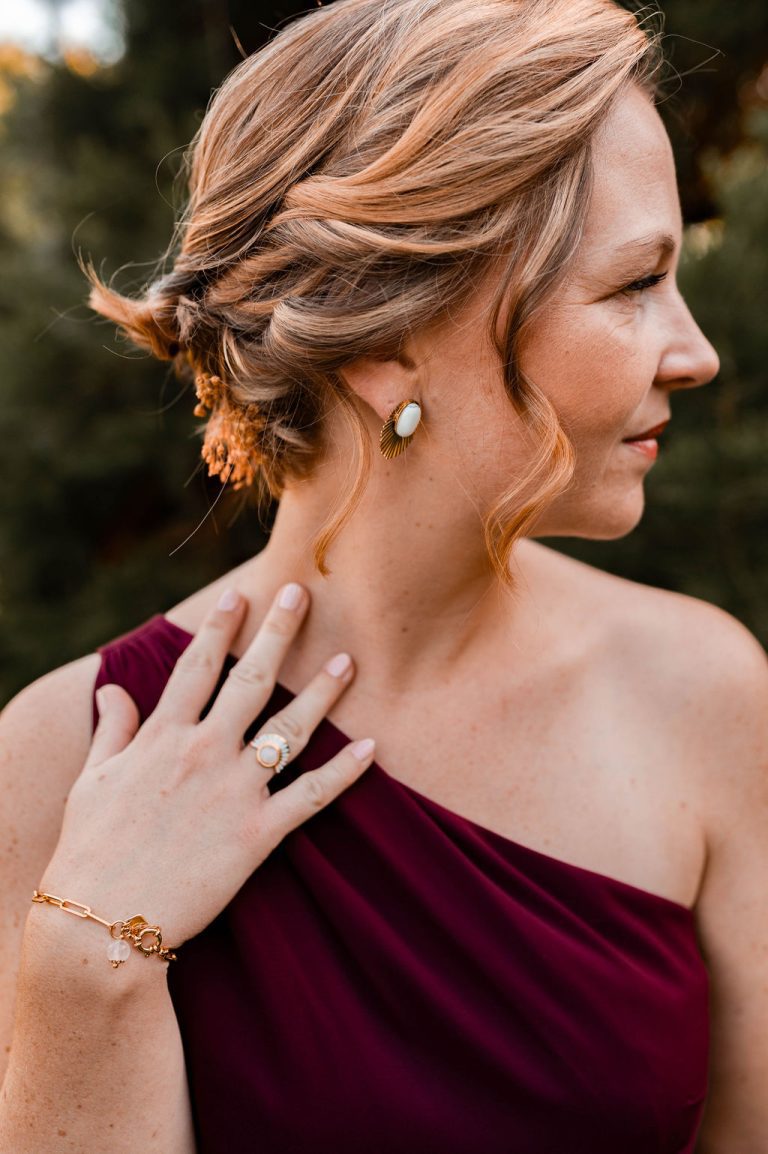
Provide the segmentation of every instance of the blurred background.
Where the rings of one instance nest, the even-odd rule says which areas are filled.
[[[115,340],[112,327],[89,312],[74,253],[80,248],[125,291],[140,289],[168,243],[175,211],[184,199],[178,176],[183,149],[199,123],[211,93],[242,55],[253,51],[308,4],[236,0],[13,0],[0,14],[0,431],[6,494],[0,506],[0,703],[40,674],[143,622],[260,549],[266,533],[247,497],[221,491],[198,462],[200,442],[193,398],[161,365]],[[555,539],[547,543],[613,572],[706,599],[729,610],[768,644],[768,363],[766,251],[768,240],[768,8],[763,0],[661,0],[668,58],[681,78],[668,80],[661,109],[675,145],[687,231],[680,281],[693,312],[721,355],[722,374],[707,390],[677,394],[662,457],[649,475],[647,512],[639,528],[624,540],[607,543]]]

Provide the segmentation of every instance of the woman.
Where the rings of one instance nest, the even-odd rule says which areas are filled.
[[[90,271],[93,307],[195,380],[210,471],[281,500],[267,549],[210,587],[23,691],[4,715],[7,853],[2,971],[8,1058],[0,1125],[4,1151],[333,1151],[552,1154],[755,1154],[768,1135],[766,671],[762,649],[738,623],[712,606],[605,574],[540,545],[536,536],[623,537],[642,517],[644,485],[676,392],[708,383],[719,365],[674,285],[682,232],[671,151],[652,98],[658,53],[634,17],[606,0],[340,0],[294,23],[235,71],[216,95],[194,144],[190,199],[173,268],[136,302],[116,295]]]

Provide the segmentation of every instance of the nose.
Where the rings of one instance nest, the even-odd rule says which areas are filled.
[[[670,321],[669,338],[657,371],[657,382],[671,389],[694,388],[708,383],[719,373],[720,363],[718,354],[697,324],[681,294],[676,290],[676,309]]]

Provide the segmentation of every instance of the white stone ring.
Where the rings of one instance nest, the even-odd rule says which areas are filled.
[[[276,773],[280,773],[290,759],[291,751],[287,740],[277,733],[264,733],[252,739],[249,743],[256,751],[257,760],[263,768],[272,770]]]

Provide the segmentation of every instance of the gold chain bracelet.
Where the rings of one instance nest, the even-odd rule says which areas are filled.
[[[162,944],[162,934],[159,926],[150,925],[143,916],[137,915],[125,920],[110,922],[96,916],[88,906],[36,890],[32,894],[32,902],[48,903],[80,918],[93,920],[108,928],[112,940],[107,949],[107,955],[114,969],[124,962],[130,955],[130,946],[134,947],[147,958],[156,955],[161,961],[169,962],[176,959],[176,954]]]

